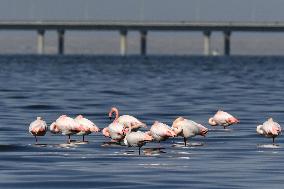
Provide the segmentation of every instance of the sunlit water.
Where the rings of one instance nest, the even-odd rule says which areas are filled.
[[[263,58],[259,57],[203,58],[199,57],[154,57],[146,58],[130,57],[126,58],[114,57],[68,56],[59,57],[53,56],[1,56],[0,87],[0,188],[159,188],[225,188],[282,188],[284,183],[284,167],[283,136],[276,139],[277,146],[271,145],[272,140],[257,135],[255,131],[257,125],[262,123],[271,116],[280,124],[284,123],[284,58],[278,57]],[[73,116],[81,114],[94,121],[101,129],[109,124],[107,113],[111,106],[117,106],[123,114],[131,114],[144,121],[149,127],[156,120],[169,124],[178,116],[183,116],[205,125],[211,129],[206,138],[198,137],[191,139],[189,147],[183,147],[182,138],[177,138],[161,143],[161,150],[156,143],[147,143],[140,157],[136,148],[106,144],[110,140],[99,133],[87,136],[88,144],[78,144],[66,145],[66,136],[48,134],[40,139],[40,145],[34,145],[34,139],[27,131],[30,122],[41,115],[49,124],[62,114]],[[242,122],[225,130],[208,126],[207,121],[219,108],[231,113]],[[81,137],[73,136],[72,140],[81,140]]]

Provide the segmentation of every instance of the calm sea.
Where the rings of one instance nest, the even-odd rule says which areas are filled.
[[[256,135],[255,128],[270,117],[284,126],[284,57],[180,57],[169,56],[141,58],[137,57],[97,56],[14,56],[0,56],[0,188],[144,188],[230,188],[284,188],[284,165],[283,136],[277,137],[276,142],[279,146],[271,147],[272,140]],[[87,136],[89,144],[62,145],[67,141],[65,136],[49,134],[40,138],[41,145],[34,145],[34,139],[28,132],[29,123],[41,115],[49,124],[62,114],[73,116],[81,114],[93,121],[102,129],[110,123],[107,114],[111,106],[117,106],[122,114],[131,114],[150,125],[156,120],[169,124],[179,115],[200,123],[210,128],[207,137],[195,137],[190,140],[190,146],[184,148],[180,137],[162,143],[162,149],[157,149],[158,143],[149,143],[143,147],[143,152],[140,157],[136,148],[114,145],[105,145],[109,140],[98,133]],[[207,123],[208,118],[219,109],[227,111],[240,119],[241,123],[225,131],[220,128],[213,130]],[[73,140],[81,140],[81,137],[73,136]]]

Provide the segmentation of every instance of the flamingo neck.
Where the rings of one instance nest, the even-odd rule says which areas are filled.
[[[112,113],[115,113],[115,120],[113,121],[117,121],[117,120],[119,117],[119,112],[117,108],[112,108]]]
[[[112,114],[115,113],[115,118],[113,122],[116,122],[119,116],[119,113],[117,108],[116,107],[112,107],[110,111],[109,112],[109,118],[111,119],[112,118]]]
[[[213,117],[211,118],[210,118],[208,122],[209,122],[209,124],[213,126],[217,125],[217,124],[214,119]]]

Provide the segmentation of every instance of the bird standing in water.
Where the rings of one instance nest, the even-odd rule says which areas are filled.
[[[36,143],[37,144],[38,144],[38,140],[37,136],[44,136],[46,134],[48,127],[47,129],[47,125],[46,123],[41,117],[37,117],[37,119],[35,121],[31,122],[31,123],[29,127],[29,132],[35,137]]]
[[[159,148],[160,146],[160,141],[164,141],[171,137],[175,137],[176,135],[176,133],[167,125],[163,123],[157,121],[156,120],[150,129],[149,133],[154,139],[155,140],[159,142]]]
[[[218,110],[216,114],[213,117],[209,118],[208,122],[211,126],[215,126],[219,125],[224,127],[224,129],[229,126],[233,124],[239,123],[239,120],[231,115],[231,114],[228,113],[220,110]]]
[[[273,139],[273,146],[275,143],[275,138],[281,134],[281,126],[276,122],[274,122],[272,118],[270,118],[261,125],[257,126],[256,131],[257,133],[266,137],[269,137]]]
[[[197,135],[200,135],[205,137],[208,131],[208,129],[200,124],[197,123],[191,120],[186,119],[182,117],[179,117],[173,122],[172,127],[173,131],[175,132],[177,136],[182,136],[184,139],[184,144],[186,147],[187,139],[193,137]]]
[[[51,124],[50,128],[51,132],[56,133],[60,133],[60,131],[63,135],[67,135],[68,137],[67,143],[70,144],[71,142],[71,135],[75,134],[83,130],[82,126],[72,118],[67,116],[68,115],[61,115],[55,122]]]
[[[76,122],[80,124],[80,128],[81,130],[77,133],[75,134],[80,135],[84,136],[83,137],[83,142],[85,142],[85,135],[88,135],[92,133],[93,132],[98,132],[99,130],[99,129],[93,122],[86,118],[81,115],[78,115],[75,119]]]
[[[126,127],[124,130],[124,131],[126,134],[124,141],[125,145],[129,146],[130,147],[138,147],[139,149],[139,154],[140,156],[141,147],[146,144],[146,142],[152,141],[153,139],[154,138],[147,133],[146,133],[139,131],[132,132],[131,127]]]

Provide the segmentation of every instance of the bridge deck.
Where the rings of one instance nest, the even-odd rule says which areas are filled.
[[[130,30],[169,31],[233,31],[237,31],[268,32],[280,32],[284,31],[284,23],[280,22],[145,22],[123,21],[0,21],[0,30]]]

